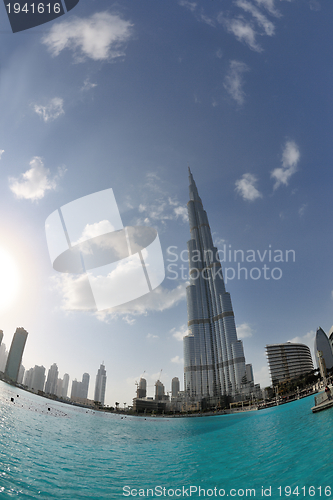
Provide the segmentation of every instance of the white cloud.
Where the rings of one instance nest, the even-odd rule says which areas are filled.
[[[77,310],[94,312],[95,315],[99,320],[107,322],[111,319],[115,319],[120,318],[130,324],[134,323],[135,317],[145,315],[153,311],[163,311],[171,308],[186,298],[186,283],[181,283],[175,288],[170,290],[160,286],[153,291],[140,298],[113,308],[103,311],[96,312],[90,287],[87,275],[83,274],[78,277],[68,274],[62,274],[53,278],[53,288],[56,289],[62,298],[62,309],[66,311],[73,311]]]
[[[177,331],[176,328],[171,329],[170,332],[174,338],[178,341],[182,341],[185,335],[186,336],[188,333],[188,329],[186,324],[183,324]]]
[[[206,15],[202,13],[200,15],[201,20],[207,24],[212,27],[215,27],[215,22],[211,18]]]
[[[216,55],[220,60],[223,56],[223,51],[219,48],[216,53]]]
[[[59,22],[53,25],[48,34],[43,37],[42,42],[46,45],[53,56],[58,56],[64,49],[68,49],[74,52],[77,61],[82,62],[87,57],[97,61],[110,60],[125,55],[124,48],[125,44],[132,37],[132,26],[129,21],[124,20],[117,15],[106,12],[94,13],[90,18],[79,18],[73,17],[67,21]]]
[[[178,364],[182,364],[184,363],[184,359],[182,357],[181,359],[178,355],[176,356],[172,358],[171,357],[171,362],[174,363]]]
[[[282,156],[282,167],[277,168],[272,171],[271,175],[276,181],[274,186],[274,190],[278,188],[281,184],[288,185],[290,177],[297,171],[297,165],[299,161],[300,157],[300,153],[297,145],[294,141],[288,140],[285,145]]]
[[[252,337],[254,331],[248,323],[243,323],[240,325],[236,326],[237,334],[238,338],[241,339]]]
[[[90,81],[88,77],[84,82],[83,88],[82,86],[81,89],[83,91],[87,91],[97,86],[97,84],[95,83],[90,82]]]
[[[271,382],[269,370],[267,365],[264,365],[259,371],[255,371],[254,374],[254,378],[256,383],[259,383],[262,388],[263,388],[267,387],[271,385]]]
[[[243,42],[249,46],[253,50],[259,52],[263,50],[260,45],[256,41],[256,36],[257,34],[251,23],[248,22],[242,18],[238,18],[230,19],[224,18],[221,13],[218,17],[218,21],[224,25],[228,32],[232,33],[236,37],[238,41]]]
[[[301,218],[303,216],[306,210],[307,206],[307,204],[303,204],[299,209],[298,212]]]
[[[262,195],[255,186],[257,182],[257,178],[253,175],[249,173],[247,173],[242,176],[243,177],[235,182],[236,188],[235,187],[236,192],[242,196],[244,200],[250,201],[254,201],[258,198],[262,198]]]
[[[279,11],[275,9],[274,0],[255,0],[258,5],[263,7],[270,12],[270,14],[274,15],[276,17],[280,17],[281,15]]]
[[[2,156],[2,155],[4,152],[4,150],[0,150],[0,160]]]
[[[263,14],[251,3],[246,0],[237,0],[236,5],[240,8],[241,8],[245,11],[250,13],[254,18],[259,26],[264,29],[266,35],[270,36],[274,35],[275,28],[273,23]]]
[[[174,212],[176,216],[176,218],[180,217],[184,223],[188,221],[188,212],[186,207],[180,205],[174,208]]]
[[[158,339],[159,337],[158,335],[154,335],[150,333],[148,333],[146,337],[148,339]]]
[[[243,86],[243,73],[249,71],[248,67],[245,63],[238,61],[234,60],[230,62],[229,69],[224,81],[224,87],[232,98],[241,106],[244,102],[245,94],[242,88]]]
[[[56,189],[59,180],[64,174],[66,170],[65,168],[58,168],[58,174],[51,179],[49,169],[45,168],[42,159],[39,157],[34,157],[29,163],[31,168],[24,173],[18,178],[9,178],[9,185],[10,189],[18,199],[28,199],[34,201],[41,199],[45,196],[46,191]]]
[[[322,10],[321,9],[321,4],[316,0],[310,0],[309,3],[310,9],[316,11]]]
[[[187,0],[180,0],[179,3],[179,5],[184,7],[193,12],[196,10],[197,4],[196,2],[191,2]]]
[[[45,106],[34,104],[34,111],[43,119],[45,123],[49,121],[53,121],[64,113],[63,106],[63,99],[56,97],[51,99],[49,103]]]

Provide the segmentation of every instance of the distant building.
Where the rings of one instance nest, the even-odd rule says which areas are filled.
[[[146,379],[145,379],[141,377],[137,388],[137,398],[145,398],[147,394],[147,389],[146,391],[147,386]]]
[[[58,378],[57,383],[56,389],[56,393],[57,397],[61,398],[62,396],[63,380],[64,379]]]
[[[30,389],[32,389],[32,382],[33,372],[33,368],[29,368],[31,369],[25,371],[24,382],[22,383]]]
[[[6,364],[8,356],[8,352],[6,349],[6,345],[3,343],[1,343],[0,348],[0,371],[3,372],[5,371]]]
[[[319,327],[316,332],[314,347],[317,363],[317,367],[320,368],[317,354],[318,350],[322,352],[322,356],[325,362],[326,367],[329,371],[333,366],[333,356],[331,343],[322,328]]]
[[[80,382],[75,379],[72,383],[71,398],[74,402],[75,401],[81,400],[79,401],[87,400],[89,384],[90,376],[88,373],[84,373],[82,377],[82,381]]]
[[[25,371],[25,367],[21,364],[19,370],[17,381],[18,384],[22,384],[23,382],[24,375]]]
[[[58,375],[58,368],[56,363],[54,363],[50,368],[48,372],[47,380],[45,386],[45,393],[50,394],[56,394],[57,383]]]
[[[160,380],[157,380],[155,384],[155,400],[163,400],[165,395],[165,388],[163,384]]]
[[[34,369],[33,367],[33,372],[31,382],[31,388],[36,392],[45,390],[44,389],[45,379],[45,368],[46,367],[42,366],[35,365]]]
[[[69,376],[66,372],[66,374],[64,374],[62,385],[62,392],[61,397],[63,398],[67,398],[69,382]]]
[[[266,345],[266,352],[271,376],[272,384],[275,385],[279,383],[291,380],[309,372],[314,369],[311,355],[309,347],[303,344],[286,342],[288,343]]]
[[[87,399],[88,397],[88,392],[89,386],[90,376],[88,373],[84,373],[82,377],[81,388],[81,392],[80,397],[83,399]]]
[[[81,387],[81,382],[77,381],[77,379],[75,379],[72,381],[72,385],[71,394],[70,398],[75,401],[76,399],[80,397]]]
[[[171,393],[172,397],[178,397],[178,394],[180,390],[180,383],[178,377],[174,377],[172,380],[171,389]]]
[[[4,331],[0,330],[0,345],[1,345],[3,337],[3,332]]]
[[[96,376],[95,388],[94,397],[94,401],[97,401],[104,405],[105,395],[106,385],[107,375],[106,377],[106,372],[104,364],[101,364]]]
[[[12,342],[8,356],[6,365],[5,370],[5,376],[14,382],[17,382],[19,370],[21,364],[23,353],[27,338],[28,332],[22,328],[17,328],[13,338]]]

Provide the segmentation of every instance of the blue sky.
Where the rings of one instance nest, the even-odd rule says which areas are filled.
[[[243,338],[246,360],[253,364],[256,380],[266,387],[270,382],[265,353],[265,344],[295,340],[313,345],[314,330],[320,325],[327,333],[332,324],[332,138],[332,56],[331,3],[318,0],[155,1],[137,0],[118,2],[81,0],[77,7],[57,21],[13,35],[3,6],[0,18],[0,110],[0,169],[1,249],[12,255],[20,279],[17,294],[1,311],[1,326],[7,348],[17,326],[23,326],[29,333],[23,361],[24,367],[57,363],[61,377],[67,371],[72,380],[90,372],[90,397],[99,365],[104,360],[108,376],[106,404],[130,403],[135,393],[135,382],[144,371],[152,397],[154,383],[162,370],[161,380],[169,391],[172,377],[179,376],[183,388],[182,337],[186,330],[187,316],[185,294],[186,279],[173,279],[167,248],[175,245],[179,256],[189,238],[186,208],[188,197],[187,164],[191,167],[219,249],[254,250],[258,261],[240,263],[246,269],[237,280],[237,261],[222,263],[229,278],[225,287],[231,294],[239,336]],[[124,225],[146,224],[157,228],[166,264],[166,279],[157,290],[129,305],[101,313],[83,310],[74,277],[53,271],[45,239],[45,220],[53,211],[77,198],[112,187]],[[287,262],[268,262],[269,249],[275,257],[293,249],[295,257]],[[255,266],[262,271],[259,279],[251,279],[250,272]],[[180,272],[181,260],[172,269]],[[263,265],[270,269],[264,278]],[[1,281],[11,280],[8,272]]]

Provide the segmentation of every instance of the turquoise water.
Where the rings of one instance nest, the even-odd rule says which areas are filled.
[[[255,489],[255,498],[263,498],[262,489],[271,487],[271,498],[287,498],[285,487],[292,486],[291,498],[333,498],[326,486],[333,488],[332,446],[333,442],[333,409],[312,415],[313,396],[280,407],[238,415],[173,419],[128,417],[89,411],[44,399],[17,389],[0,382],[0,498],[92,499],[143,498],[189,498],[193,486],[191,498],[219,498],[223,495],[236,498],[247,497],[246,489]],[[202,489],[199,497],[199,485]]]

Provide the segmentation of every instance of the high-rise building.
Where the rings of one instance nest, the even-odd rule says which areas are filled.
[[[56,394],[58,397],[62,397],[63,381],[63,379],[59,378],[58,377],[56,389]]]
[[[8,356],[8,352],[6,349],[6,345],[3,343],[1,343],[0,348],[0,371],[3,372],[5,371],[6,364]]]
[[[141,377],[137,388],[137,398],[145,398],[147,394],[146,387],[147,389],[146,379],[145,379]]]
[[[313,363],[311,353],[309,347],[303,344],[287,342],[288,343],[266,345],[266,352],[271,375],[272,384],[275,385],[282,382],[291,380],[309,372],[313,370]]]
[[[165,388],[163,383],[159,380],[157,380],[155,384],[155,400],[160,400],[164,399],[165,392]]]
[[[33,370],[35,369],[31,368],[30,369],[25,371],[24,381],[24,385],[25,385],[30,389],[32,389],[32,384]]]
[[[57,383],[58,375],[58,368],[56,363],[54,363],[49,369],[47,378],[45,386],[45,393],[50,394],[56,394]]]
[[[18,374],[22,359],[24,349],[28,334],[28,332],[22,328],[17,328],[13,338],[12,342],[8,356],[6,365],[5,370],[5,376],[14,382],[17,382]]]
[[[101,364],[96,376],[95,389],[94,396],[94,400],[99,402],[103,405],[104,405],[105,395],[106,385],[107,375],[106,377],[106,372],[104,364]]]
[[[314,349],[317,362],[317,366],[319,369],[319,360],[317,355],[317,351],[322,352],[322,357],[325,363],[326,369],[330,370],[333,366],[333,359],[332,346],[326,334],[320,326],[316,332],[315,340],[314,345]]]
[[[188,242],[190,284],[187,288],[188,333],[184,338],[184,371],[185,393],[198,399],[208,398],[219,398],[224,395],[232,395],[241,394],[246,385],[246,369],[242,341],[238,340],[230,294],[226,291],[218,251],[213,242],[207,215],[205,211],[192,175],[189,168],[190,194],[190,200],[187,205],[188,209],[191,238]]]
[[[180,390],[180,383],[178,377],[174,377],[172,380],[171,389],[171,393],[172,397],[177,397]]]
[[[34,391],[38,392],[39,391],[43,391],[45,382],[45,367],[36,365],[34,366],[31,382],[31,387]]]
[[[81,388],[81,395],[80,397],[84,399],[87,399],[88,395],[88,391],[89,387],[90,376],[88,373],[84,373],[82,377]]]
[[[81,388],[81,382],[77,381],[77,379],[74,379],[72,382],[71,396],[69,397],[73,400],[80,398]]]
[[[69,382],[69,376],[66,372],[66,374],[64,374],[62,386],[62,392],[61,396],[64,398],[67,398]]]
[[[17,378],[17,382],[18,384],[22,384],[23,382],[24,375],[25,371],[25,367],[21,364],[19,370],[18,376]]]

